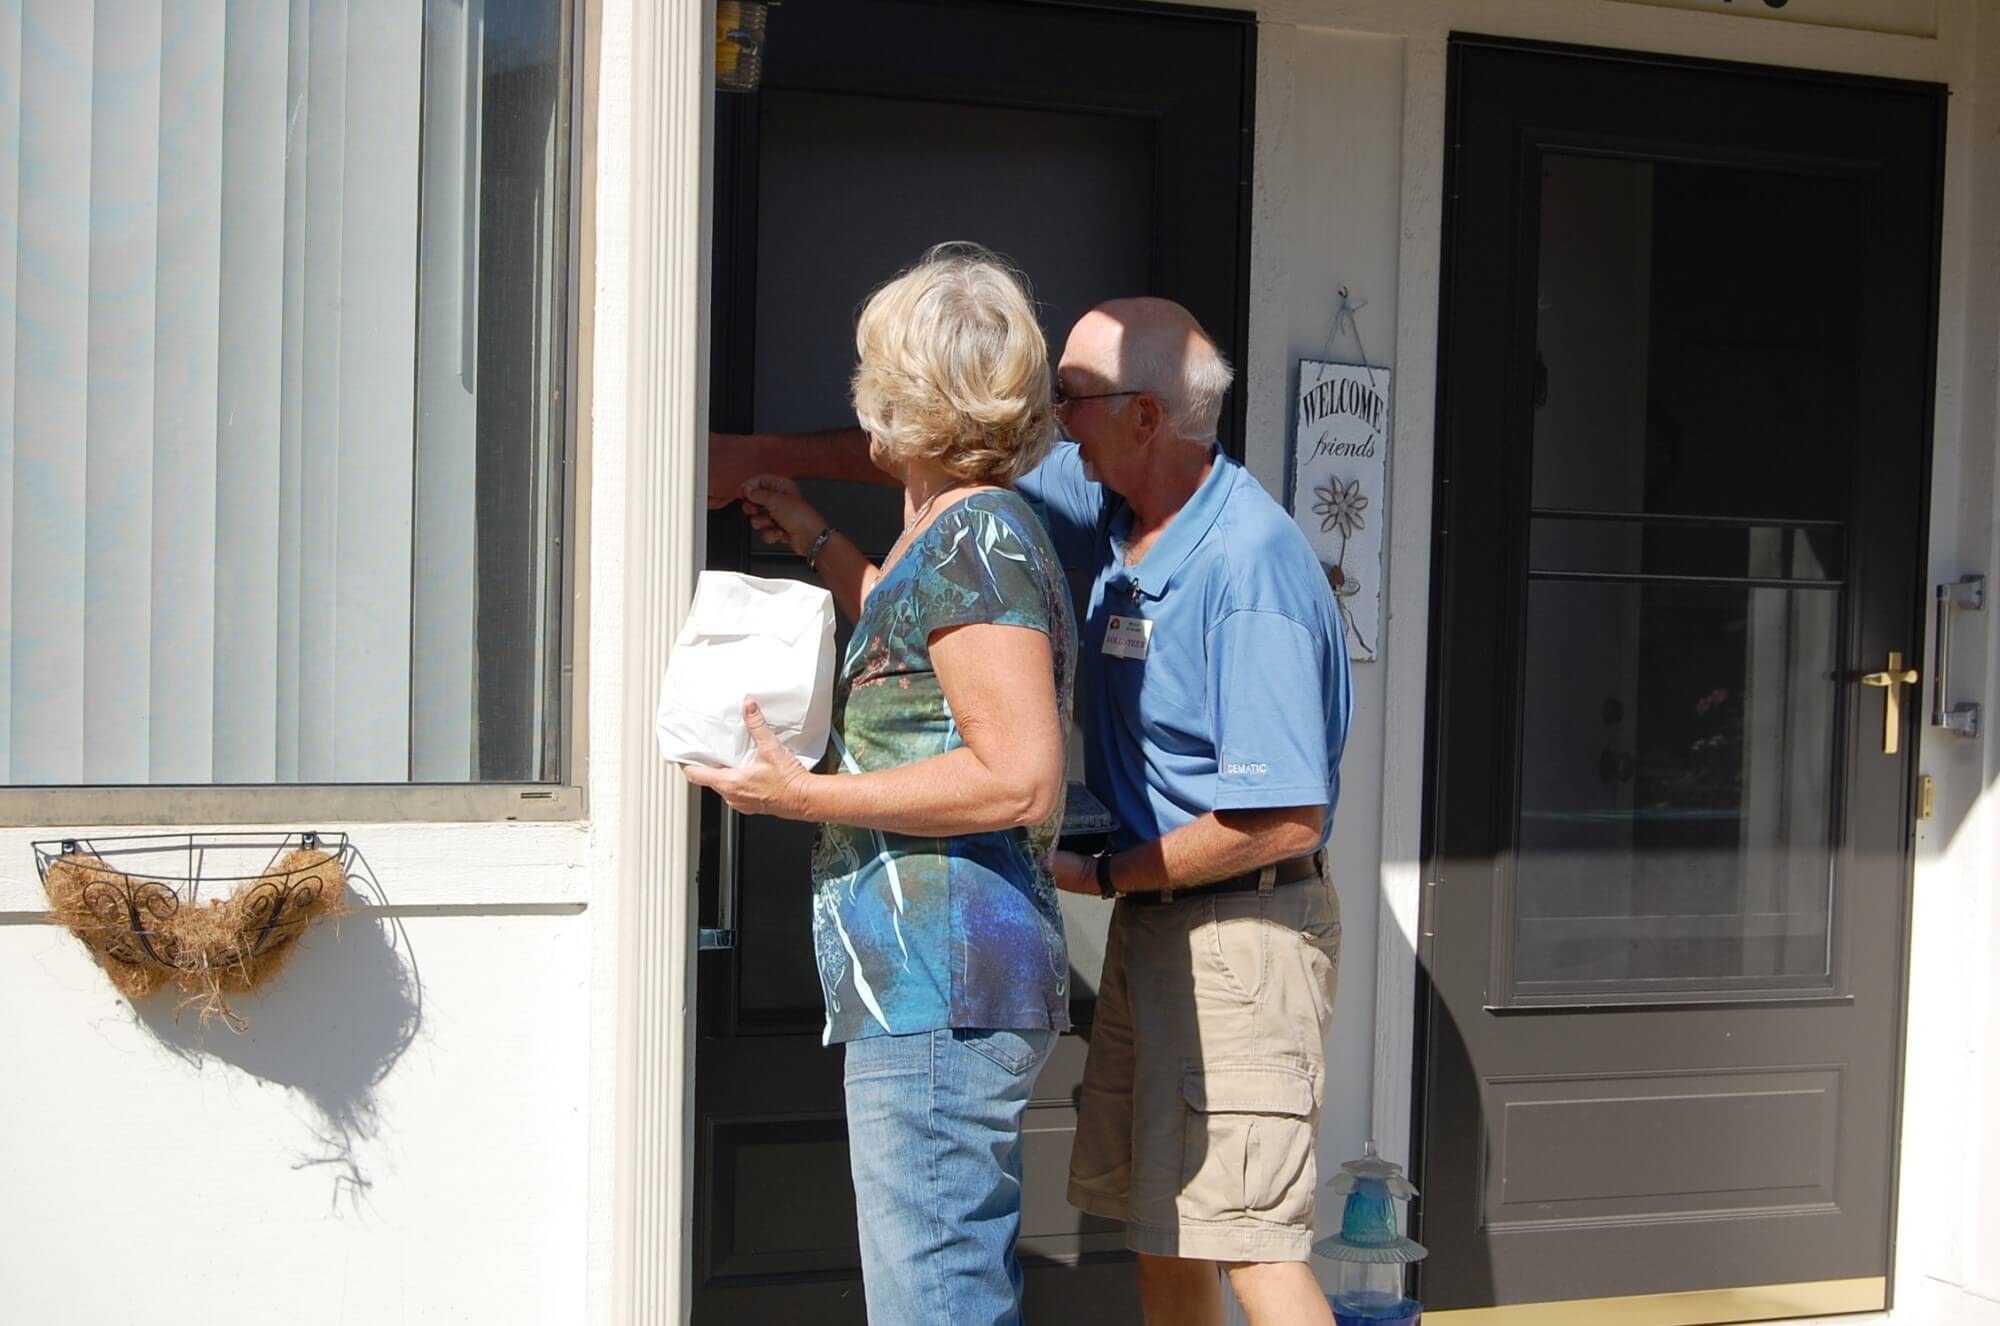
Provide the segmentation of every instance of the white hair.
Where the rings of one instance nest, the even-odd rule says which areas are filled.
[[[1197,328],[1190,336],[1180,327],[1157,333],[1143,332],[1130,336],[1121,347],[1123,384],[1159,398],[1166,407],[1168,431],[1185,440],[1207,442],[1216,439],[1223,400],[1233,380],[1233,369],[1214,342]]]

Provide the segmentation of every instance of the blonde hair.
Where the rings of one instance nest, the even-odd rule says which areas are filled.
[[[974,244],[948,243],[931,248],[917,264],[876,290],[860,313],[856,334],[857,365],[852,380],[853,402],[860,425],[891,455],[901,461],[932,459],[959,481],[1009,484],[1045,458],[1054,436],[1048,349],[1023,277],[994,254]]]

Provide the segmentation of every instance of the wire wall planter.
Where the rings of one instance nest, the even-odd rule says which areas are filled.
[[[203,1022],[218,1016],[235,1031],[247,1023],[229,1009],[225,996],[256,990],[275,973],[312,920],[345,911],[346,878],[355,853],[345,833],[295,832],[180,833],[56,839],[33,843],[36,867],[54,914],[89,949],[120,992],[134,999],[149,997],[171,983],[199,1008]]]

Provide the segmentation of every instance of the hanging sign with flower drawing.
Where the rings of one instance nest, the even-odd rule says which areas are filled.
[[[1388,442],[1389,369],[1307,360],[1300,363],[1293,497],[1293,516],[1310,540],[1342,609],[1351,660],[1374,661],[1380,642],[1381,529]]]

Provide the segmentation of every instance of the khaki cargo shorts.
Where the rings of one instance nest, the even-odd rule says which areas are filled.
[[[1068,1188],[1069,1202],[1086,1212],[1125,1222],[1129,1248],[1147,1254],[1226,1262],[1305,1260],[1310,1252],[1317,1177],[1315,1147],[1325,1079],[1324,1045],[1334,1006],[1340,938],[1339,906],[1331,884],[1322,879],[1276,886],[1271,892],[1183,893],[1167,904],[1120,900],[1113,913],[1082,1089]]]

